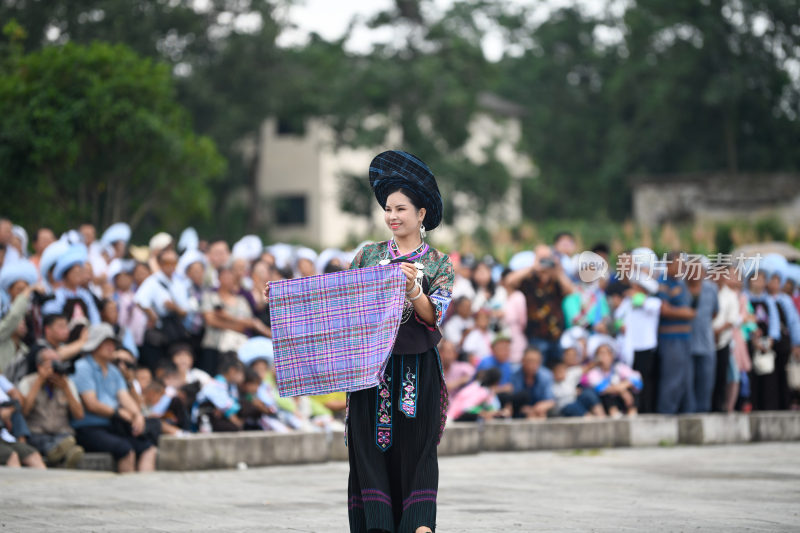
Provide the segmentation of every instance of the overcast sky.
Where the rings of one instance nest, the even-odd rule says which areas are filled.
[[[334,39],[342,36],[353,17],[358,16],[360,21],[347,44],[347,48],[352,51],[363,52],[367,51],[373,43],[390,41],[392,34],[391,29],[370,30],[362,23],[378,12],[391,8],[394,4],[394,0],[304,0],[291,8],[285,16],[296,26],[298,30],[287,30],[281,36],[279,43],[284,45],[299,44],[306,40],[310,32],[315,32],[327,39]],[[534,17],[539,20],[545,20],[549,11],[568,5],[579,5],[589,13],[595,14],[601,12],[606,4],[606,0],[504,0],[512,7],[521,5],[536,6]],[[496,60],[502,55],[504,45],[499,36],[490,34],[484,42],[484,51],[489,59]],[[437,11],[443,11],[452,4],[452,0],[433,0]]]

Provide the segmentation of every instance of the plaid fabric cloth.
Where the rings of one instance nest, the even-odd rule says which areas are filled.
[[[281,397],[325,393],[338,391],[353,391],[376,386],[393,347],[400,323],[405,296],[405,277],[398,264],[364,268],[271,283],[269,297],[271,324],[273,335],[277,386]]]

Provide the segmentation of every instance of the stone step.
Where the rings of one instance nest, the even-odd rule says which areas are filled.
[[[439,456],[474,454],[482,452],[549,450],[590,448],[658,446],[681,444],[695,445],[740,443],[754,441],[800,441],[800,412],[762,412],[747,414],[702,414],[675,416],[646,415],[630,418],[596,420],[560,418],[537,421],[517,420],[496,420],[485,422],[448,424],[438,449]],[[252,466],[347,461],[348,455],[342,432],[325,433],[301,432],[286,434],[254,431],[235,433],[197,434],[178,437],[162,436],[159,445],[158,468],[162,470],[193,470],[237,468],[243,465]],[[110,454],[87,453],[79,466],[83,469],[114,471],[114,464]]]

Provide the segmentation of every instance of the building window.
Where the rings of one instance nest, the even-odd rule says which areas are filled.
[[[274,206],[275,222],[277,226],[298,225],[305,225],[307,221],[307,208],[306,210],[307,199],[305,195],[287,195],[275,197]]]

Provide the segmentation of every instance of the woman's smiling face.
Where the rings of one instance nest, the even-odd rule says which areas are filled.
[[[425,215],[425,208],[416,209],[410,198],[400,191],[395,191],[387,197],[384,214],[385,222],[395,237],[405,237],[419,232],[419,227]]]

